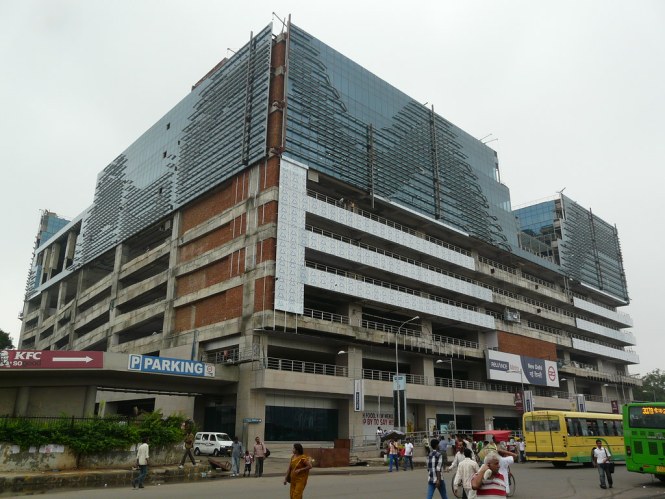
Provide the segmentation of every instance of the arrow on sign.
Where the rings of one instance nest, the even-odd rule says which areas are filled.
[[[91,357],[87,356],[85,357],[53,357],[52,360],[54,362],[83,362],[88,363],[92,361],[93,360]]]

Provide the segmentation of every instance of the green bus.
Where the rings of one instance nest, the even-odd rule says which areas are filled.
[[[661,402],[653,403],[629,403],[623,406],[623,420],[626,467],[629,471],[654,475],[658,479],[665,482],[665,403]]]

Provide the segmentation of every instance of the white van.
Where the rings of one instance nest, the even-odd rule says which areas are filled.
[[[199,456],[200,454],[217,456],[224,455],[230,455],[231,451],[232,441],[228,434],[219,432],[197,432],[195,436],[194,445],[194,454]]]

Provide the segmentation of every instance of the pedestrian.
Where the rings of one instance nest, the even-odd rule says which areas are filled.
[[[515,462],[516,454],[507,450],[505,442],[501,442],[498,448],[499,459],[499,463],[500,467],[499,471],[505,478],[506,494],[510,494],[510,466]]]
[[[243,447],[237,436],[234,436],[231,448],[232,468],[232,472],[231,476],[235,477],[239,476],[239,469],[240,459],[243,454]]]
[[[479,466],[473,457],[473,452],[467,448],[464,451],[464,459],[458,464],[457,471],[453,479],[453,488],[456,489],[462,486],[463,492],[463,499],[476,499],[476,491],[472,489],[471,480],[474,474],[478,472]]]
[[[478,472],[474,474],[471,480],[471,484],[472,490],[476,491],[477,496],[494,499],[502,497],[506,497],[506,487],[505,489],[506,480],[499,470],[500,463],[498,453],[494,452],[490,452],[484,459],[484,464],[479,468]]]
[[[293,444],[293,453],[284,480],[284,485],[290,482],[290,499],[302,499],[304,490],[309,476],[309,470],[313,467],[310,458],[304,454],[304,449],[300,443]]]
[[[526,445],[523,438],[521,439],[520,439],[518,443],[519,457],[519,462],[523,464],[526,460],[525,453]]]
[[[253,456],[249,453],[249,449],[245,451],[244,460],[245,465],[244,470],[243,477],[247,476],[251,476],[251,469],[253,460]]]
[[[263,465],[266,454],[266,449],[264,444],[258,436],[255,439],[255,444],[253,448],[253,457],[256,464],[255,473],[255,477],[262,477],[263,473]]]
[[[613,488],[613,482],[611,468],[612,460],[612,456],[609,450],[603,447],[601,439],[596,439],[596,446],[592,451],[592,459],[594,467],[597,467],[598,471],[601,488],[606,489],[606,476],[609,488]]]
[[[464,450],[466,450],[466,446],[463,447],[463,448],[454,455],[451,465],[447,468],[444,470],[447,472],[456,472],[458,465],[465,459]]]
[[[431,450],[427,458],[428,484],[427,495],[427,499],[432,499],[435,491],[438,490],[442,499],[447,499],[447,494],[445,488],[445,483],[441,474],[444,459],[440,452],[437,450],[439,442],[435,439],[432,439],[431,444]]]
[[[194,434],[189,429],[184,439],[184,452],[180,462],[179,468],[181,469],[184,468],[184,463],[188,457],[191,461],[193,466],[197,464],[192,453],[192,451],[194,440]]]
[[[143,436],[142,442],[137,449],[136,463],[139,469],[139,473],[137,478],[132,481],[133,488],[144,488],[144,481],[147,475],[149,458],[149,451],[148,438]]]
[[[448,452],[448,448],[451,446],[449,438],[443,437],[438,441],[438,445],[437,449],[438,451],[442,456],[444,463],[444,465],[446,465],[448,461],[447,456]]]
[[[397,443],[395,439],[391,439],[388,446],[389,462],[389,472],[393,472],[393,465],[394,463],[397,473],[399,470],[399,463],[398,461],[399,457],[398,452],[399,452]]]
[[[413,456],[414,446],[410,439],[408,437],[404,446],[404,471],[406,471],[408,465],[413,472]]]

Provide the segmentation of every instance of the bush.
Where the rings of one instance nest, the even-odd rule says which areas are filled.
[[[79,455],[108,452],[114,450],[124,450],[141,441],[143,437],[148,437],[152,445],[163,446],[177,443],[183,439],[182,424],[185,420],[179,416],[171,416],[164,418],[159,410],[129,421],[117,417],[83,419],[79,420],[65,416],[49,422],[27,418],[0,418],[0,441],[18,445],[21,449],[53,443],[66,445]]]

